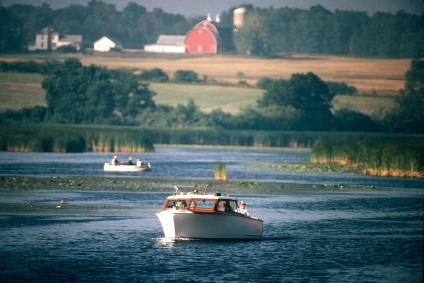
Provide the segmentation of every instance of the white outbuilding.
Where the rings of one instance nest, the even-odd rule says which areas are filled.
[[[145,45],[144,49],[146,52],[159,53],[185,53],[185,36],[183,35],[160,35],[157,40],[156,44],[153,44]]]
[[[94,42],[94,51],[105,52],[107,52],[111,50],[112,49],[122,49],[122,44],[121,44],[115,40],[115,41],[105,36],[102,37]]]

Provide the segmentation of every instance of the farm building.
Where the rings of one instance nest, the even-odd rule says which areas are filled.
[[[157,40],[156,44],[145,45],[144,49],[146,52],[171,53],[207,54],[216,54],[222,51],[235,49],[232,40],[232,28],[219,25],[219,22],[212,23],[209,18],[195,25],[185,36],[179,35],[160,35]]]
[[[177,35],[160,35],[157,40],[156,44],[145,45],[144,51],[148,52],[165,53],[185,53],[185,46],[184,44],[185,36]]]
[[[115,40],[113,40],[105,36],[101,37],[101,38],[94,42],[94,51],[107,52],[111,50],[112,49],[122,49],[122,44],[119,43]]]
[[[217,54],[222,43],[217,27],[207,20],[203,20],[203,21],[199,23],[191,30],[186,34],[185,41],[186,52],[191,54],[195,53],[208,54]]]
[[[68,35],[61,39],[60,40],[59,33],[55,31],[51,26],[47,26],[41,30],[36,34],[35,42],[28,44],[28,51],[45,50],[55,50],[62,46],[69,46],[67,45],[73,46],[76,50],[80,50],[82,43],[82,35]]]

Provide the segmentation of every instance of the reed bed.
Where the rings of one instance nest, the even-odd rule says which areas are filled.
[[[26,126],[0,126],[0,150],[5,151],[38,152],[145,152],[154,151],[154,146],[143,130],[124,127],[101,127],[81,126],[59,125],[30,125]]]
[[[311,162],[318,164],[335,164],[352,166],[354,168],[358,168],[364,174],[381,176],[424,178],[424,144],[423,140],[416,142],[398,140],[386,142],[382,141],[324,141],[320,142],[312,149]]]
[[[220,181],[227,181],[227,172],[226,168],[225,163],[219,162],[217,162],[216,161],[214,170],[215,180]]]
[[[267,147],[313,148],[319,158],[320,162],[337,162],[341,164],[350,162],[353,157],[346,153],[346,147],[338,146],[333,148],[333,143],[348,140],[354,143],[367,142],[424,143],[424,135],[398,135],[363,133],[319,132],[262,131],[229,130],[215,129],[146,129],[135,127],[109,126],[44,125],[13,126],[0,126],[0,150],[7,151],[66,152],[141,152],[154,151],[154,144],[172,144],[195,145],[255,147],[257,148]],[[315,146],[320,142],[331,142],[322,144]]]

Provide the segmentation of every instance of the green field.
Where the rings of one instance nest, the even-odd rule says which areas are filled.
[[[193,99],[198,107],[203,111],[208,113],[220,107],[224,111],[233,114],[237,114],[239,110],[251,106],[255,106],[256,100],[262,97],[263,90],[254,88],[230,86],[226,87],[215,85],[189,85],[179,84],[157,83],[152,83],[150,88],[158,94],[153,98],[157,104],[163,104],[175,106],[179,104],[186,104],[191,99]]]
[[[32,107],[36,105],[46,105],[45,100],[45,92],[41,86],[42,77],[40,74],[8,73],[4,73],[0,72],[0,111],[4,111],[9,109],[18,110],[24,107]]]
[[[236,114],[242,109],[256,106],[256,101],[262,97],[263,90],[252,87],[236,86],[209,85],[195,84],[195,85],[164,83],[151,83],[150,87],[156,94],[153,99],[158,104],[162,104],[174,106],[180,104],[187,105],[188,100],[193,99],[196,105],[203,111],[208,113],[215,109],[220,108],[224,111],[232,114]],[[9,109],[16,110],[37,105],[46,105],[45,100],[45,92],[41,87],[42,76],[38,74],[10,73],[0,72],[0,113]],[[333,102],[334,107],[336,110],[343,107],[355,110],[370,115],[380,117],[382,112],[392,109],[394,96],[373,96],[363,95],[361,96],[336,96]]]
[[[262,58],[219,55],[209,56],[199,56],[136,53],[120,53],[94,54],[73,54],[72,57],[76,57],[86,66],[92,64],[113,69],[128,69],[137,72],[148,69],[160,68],[172,78],[176,70],[191,70],[195,72],[201,77],[206,77],[211,84],[188,85],[165,83],[152,83],[150,88],[158,94],[153,98],[157,104],[165,104],[175,106],[179,104],[186,105],[189,100],[193,99],[195,103],[202,111],[209,112],[220,107],[225,112],[235,114],[241,109],[251,106],[255,106],[257,99],[262,96],[263,91],[253,87],[259,79],[266,77],[274,79],[288,79],[293,73],[302,73],[313,72],[325,81],[344,82],[355,87],[361,95],[351,96],[336,96],[333,102],[334,109],[347,108],[378,117],[393,107],[393,100],[404,86],[404,76],[410,65],[411,59],[382,59],[311,55],[305,54],[287,54],[279,58],[268,59]],[[0,111],[11,109],[15,110],[36,105],[45,105],[44,98],[45,94],[40,85],[42,76],[34,74],[0,73]],[[46,60],[62,60],[72,55],[27,53],[29,54],[5,54],[0,57],[0,61],[24,61],[33,60],[38,62]],[[252,87],[238,86],[239,81],[244,81]]]

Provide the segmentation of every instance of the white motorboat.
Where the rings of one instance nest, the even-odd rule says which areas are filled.
[[[162,210],[156,213],[161,223],[166,238],[173,240],[180,239],[205,239],[240,240],[258,240],[262,238],[263,225],[263,221],[256,217],[245,216],[244,214],[238,213],[238,202],[236,198],[229,196],[198,194],[177,194],[167,197]]]
[[[144,171],[151,170],[150,162],[148,165],[143,165],[139,166],[135,165],[112,165],[109,163],[104,163],[104,171],[107,172],[140,172]]]

